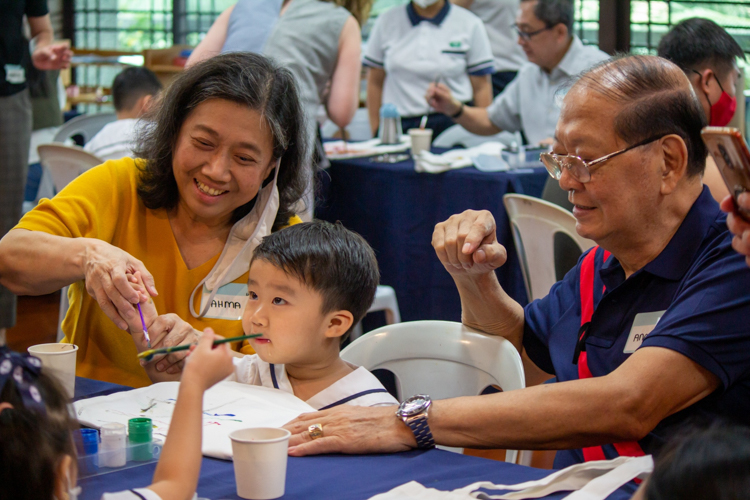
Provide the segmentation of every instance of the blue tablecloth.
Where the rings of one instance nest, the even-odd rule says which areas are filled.
[[[360,233],[375,249],[381,273],[381,283],[395,288],[403,321],[434,319],[439,320],[460,321],[460,299],[454,283],[437,258],[431,244],[432,233],[436,224],[468,209],[486,209],[493,213],[498,226],[497,233],[499,241],[507,247],[508,263],[496,272],[501,284],[509,295],[522,304],[527,304],[527,299],[517,255],[513,243],[511,227],[501,197],[507,193],[519,193],[540,197],[547,175],[546,170],[537,163],[529,163],[531,167],[509,172],[486,173],[471,167],[438,174],[416,173],[412,159],[392,164],[372,162],[369,158],[331,161],[331,166],[319,175],[322,199],[316,204],[316,217],[333,222],[339,220],[348,228]]]
[[[298,458],[290,457],[287,468],[286,492],[282,499],[328,500],[333,499],[366,499],[412,480],[417,481],[428,487],[444,490],[456,489],[478,481],[488,480],[498,484],[512,484],[545,477],[550,471],[467,456],[435,449],[428,451],[414,451],[395,454],[352,456],[332,455]],[[157,463],[150,464],[86,478],[80,481],[83,492],[79,498],[83,500],[98,500],[103,493],[149,486]],[[203,498],[218,499],[237,499],[232,462],[203,457],[197,495]],[[131,388],[87,379],[76,378],[76,399],[112,393]],[[623,500],[630,498],[631,492],[619,491],[610,496],[608,500]],[[567,495],[562,493],[543,498],[560,499]]]

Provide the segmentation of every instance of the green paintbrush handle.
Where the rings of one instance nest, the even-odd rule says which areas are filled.
[[[149,350],[141,352],[136,356],[140,359],[145,358],[149,360],[155,355],[187,350],[192,346],[198,344],[186,344],[182,345]],[[212,345],[217,345],[231,342],[240,341],[252,338],[256,338],[262,336],[262,334],[253,334],[251,335],[246,335],[215,340]]]

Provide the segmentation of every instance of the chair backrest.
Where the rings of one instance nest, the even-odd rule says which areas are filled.
[[[556,247],[573,246],[582,252],[595,245],[593,241],[580,237],[575,230],[576,220],[572,214],[556,205],[530,196],[515,194],[505,194],[503,200],[514,232],[514,241],[524,276],[528,297],[530,301],[547,295],[553,284],[559,280],[561,274],[556,269]]]
[[[90,114],[78,116],[63,124],[54,136],[53,142],[63,143],[70,138],[80,134],[83,138],[84,145],[88,142],[106,125],[117,120],[116,113],[99,113],[97,114]]]
[[[399,401],[419,393],[427,393],[436,399],[440,399],[479,394],[490,385],[497,385],[505,391],[525,388],[525,378],[520,356],[511,343],[500,337],[485,335],[460,323],[443,321],[413,321],[384,326],[370,332],[353,342],[341,352],[341,358],[369,370],[384,369],[391,371],[395,375]]]
[[[433,399],[444,399],[463,396],[480,395],[488,386],[497,385],[505,392],[525,388],[525,376],[519,353],[510,342],[500,337],[483,334],[460,323],[441,321],[415,321],[384,326],[370,332],[353,342],[341,352],[341,359],[370,370],[386,369],[395,375],[398,399],[402,401],[410,396],[421,393],[429,394]],[[515,461],[516,450],[508,450],[505,461]]]
[[[81,148],[77,146],[69,146],[61,144],[44,144],[37,147],[41,163],[43,167],[49,170],[56,190],[58,192],[79,175],[89,169],[102,163],[104,161]]]

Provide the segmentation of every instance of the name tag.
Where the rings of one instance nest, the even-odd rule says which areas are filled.
[[[21,84],[26,81],[25,74],[25,70],[21,65],[6,64],[4,66],[6,77],[6,81],[11,84]]]
[[[623,351],[625,353],[632,353],[640,347],[647,335],[651,333],[664,313],[666,311],[655,311],[657,312],[641,313],[637,314],[634,319],[633,324]]]
[[[241,320],[244,309],[249,295],[247,285],[239,283],[230,283],[220,287],[212,299],[210,306],[205,316],[206,318],[232,320]],[[211,293],[204,284],[202,292],[200,311],[204,310]]]

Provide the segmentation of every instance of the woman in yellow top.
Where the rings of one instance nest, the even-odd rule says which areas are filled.
[[[52,199],[43,201],[0,241],[0,282],[16,294],[44,295],[69,284],[70,308],[62,326],[66,340],[79,346],[76,375],[138,387],[150,382],[137,360],[137,349],[127,330],[141,332],[137,308],[138,297],[125,276],[139,270],[160,314],[174,313],[158,319],[148,331],[155,345],[171,345],[194,341],[198,331],[210,327],[225,337],[242,335],[241,311],[247,298],[246,281],[250,254],[262,237],[299,219],[293,214],[310,176],[305,122],[292,75],[260,55],[236,53],[214,57],[185,71],[169,87],[153,114],[153,123],[144,129],[137,161],[129,158],[109,161],[82,174]],[[181,366],[162,360],[156,369],[178,372]]]

